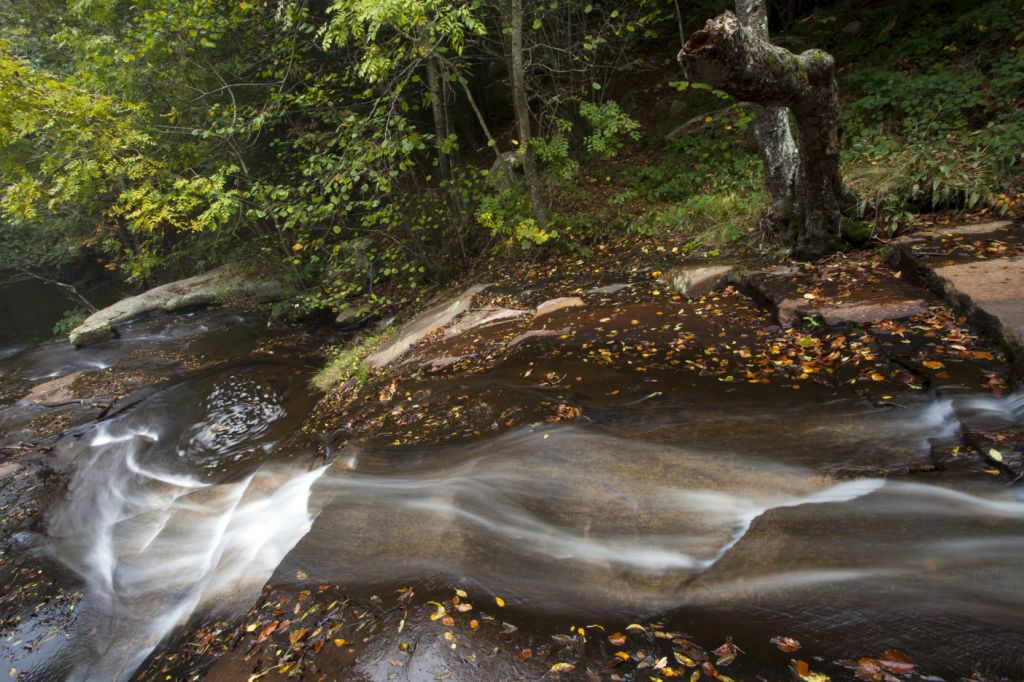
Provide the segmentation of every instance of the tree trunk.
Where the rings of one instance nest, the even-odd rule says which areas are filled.
[[[510,0],[511,20],[511,34],[510,38],[511,70],[514,108],[518,126],[524,174],[537,227],[543,231],[547,226],[547,212],[535,155],[530,142],[532,138],[530,114],[525,83],[525,73],[523,51],[523,13],[522,0]]]
[[[755,133],[763,166],[767,203],[761,217],[761,230],[769,235],[782,235],[788,233],[788,221],[795,203],[794,186],[798,164],[798,152],[790,129],[788,108],[769,107],[754,103]],[[762,40],[769,41],[767,8],[764,0],[736,0],[737,15],[742,25]]]
[[[687,79],[708,84],[724,91],[738,99],[754,102],[766,107],[789,107],[796,121],[800,140],[794,195],[795,201],[787,234],[782,235],[794,246],[794,256],[816,258],[834,249],[838,243],[840,232],[841,205],[845,190],[839,167],[841,125],[833,58],[821,50],[811,50],[797,56],[769,42],[755,32],[744,27],[733,12],[726,12],[716,18],[708,21],[704,29],[692,35],[678,55],[678,60]]]
[[[435,132],[435,142],[439,167],[439,173],[444,180],[451,180],[451,173],[449,159],[443,148],[447,138],[444,96],[439,70],[433,54],[426,57],[426,67],[431,103],[432,114]]]

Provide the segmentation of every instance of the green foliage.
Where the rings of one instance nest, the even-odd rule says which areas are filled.
[[[73,330],[82,324],[88,316],[88,312],[83,308],[78,307],[64,312],[62,316],[53,327],[53,334],[60,336],[66,336]]]
[[[917,211],[1002,206],[999,195],[1017,193],[1024,184],[1024,123],[1019,114],[1024,98],[1024,7],[1008,0],[991,0],[980,3],[929,3],[927,8],[899,3],[872,18],[885,31],[905,33],[887,49],[868,53],[869,58],[846,75],[841,85],[854,98],[844,112],[849,150],[846,173],[863,199],[859,210],[892,233]]]
[[[760,187],[755,187],[742,192],[732,191],[693,195],[676,204],[671,204],[658,210],[646,213],[630,226],[630,232],[639,235],[664,237],[670,235],[684,239],[688,248],[692,249],[698,246],[721,247],[734,243],[748,235],[755,224],[761,209],[763,199]]]
[[[600,104],[585,102],[580,103],[580,114],[590,125],[591,133],[585,137],[584,142],[586,150],[597,157],[606,159],[614,157],[627,140],[636,141],[640,139],[640,124],[624,112],[616,102],[610,100]]]
[[[531,144],[546,173],[564,183],[570,183],[575,179],[579,171],[579,163],[571,157],[570,140],[573,128],[571,122],[562,118],[556,118],[552,124],[553,131],[546,136],[532,138]]]
[[[390,328],[384,331],[357,339],[345,346],[335,347],[328,349],[329,361],[313,378],[311,382],[314,387],[321,391],[326,392],[332,388],[353,378],[361,385],[369,379],[369,372],[363,364],[363,360],[386,342],[394,334],[395,328]]]
[[[860,198],[857,214],[875,220],[891,234],[912,218],[914,212],[945,209],[973,209],[993,204],[995,199],[993,169],[983,151],[960,146],[952,138],[942,145],[921,141],[905,142],[880,134],[876,137],[859,139],[845,167],[847,181]]]
[[[535,247],[542,246],[557,238],[560,232],[554,228],[540,229],[531,215],[529,201],[525,194],[519,187],[485,197],[481,202],[476,214],[477,219],[481,225],[490,231],[491,235],[497,239],[496,247],[498,251],[513,249],[529,250]]]

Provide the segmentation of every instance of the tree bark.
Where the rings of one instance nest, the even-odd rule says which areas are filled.
[[[510,47],[513,100],[519,135],[520,146],[523,159],[523,170],[537,227],[542,230],[547,228],[547,212],[544,200],[544,194],[537,166],[535,153],[530,142],[532,138],[530,113],[525,82],[525,72],[523,52],[523,13],[522,0],[510,0],[511,26]]]
[[[790,108],[796,121],[800,140],[794,190],[795,203],[784,238],[794,245],[794,256],[817,259],[839,244],[841,205],[845,192],[839,166],[841,124],[833,57],[823,51],[812,50],[796,55],[769,42],[756,31],[745,28],[733,12],[726,12],[707,23],[704,29],[693,34],[678,55],[678,60],[687,79],[705,83],[724,91],[736,98],[757,103],[765,107]]]
[[[788,108],[768,107],[754,103],[755,133],[764,170],[764,184],[768,201],[761,218],[761,230],[770,235],[784,235],[788,230],[788,221],[795,203],[794,186],[798,165],[798,153],[790,128]],[[765,0],[736,0],[737,15],[742,25],[762,40],[769,41],[767,9]]]

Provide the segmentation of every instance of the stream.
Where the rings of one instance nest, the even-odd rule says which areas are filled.
[[[44,567],[83,592],[69,627],[17,656],[15,679],[128,680],[162,642],[199,617],[237,618],[257,599],[265,583],[288,584],[299,574],[369,595],[384,587],[443,578],[477,593],[503,594],[520,616],[542,624],[638,618],[664,613],[688,631],[730,634],[744,646],[751,674],[773,635],[792,634],[824,656],[851,656],[896,647],[938,674],[967,675],[978,666],[992,674],[1019,677],[1024,669],[1024,501],[1023,492],[963,464],[931,476],[885,475],[930,460],[932,451],[956,445],[962,428],[999,428],[1024,422],[1024,396],[920,395],[883,410],[845,396],[779,394],[771,389],[678,393],[656,400],[588,406],[586,421],[521,426],[477,439],[427,447],[348,442],[325,464],[295,434],[317,400],[307,381],[318,362],[310,353],[314,343],[278,345],[293,331],[271,328],[255,316],[212,310],[138,320],[113,340],[77,351],[58,341],[12,351],[0,363],[0,382],[23,387],[76,372],[135,371],[147,379],[97,421],[95,412],[76,419],[49,456],[68,481],[50,500],[43,526],[4,540],[5,556]],[[0,431],[15,432],[48,412],[16,401],[0,409]],[[37,613],[6,634],[4,647],[12,652],[44,630]],[[367,677],[386,680],[386,670],[367,669]]]

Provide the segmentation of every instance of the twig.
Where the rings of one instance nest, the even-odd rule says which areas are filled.
[[[18,268],[19,273],[56,286],[62,289],[70,296],[76,299],[91,313],[95,313],[98,309],[90,302],[72,285],[55,280],[38,274],[22,268]]]

